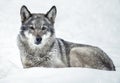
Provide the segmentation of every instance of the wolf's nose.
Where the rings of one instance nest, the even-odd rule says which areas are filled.
[[[37,45],[41,43],[42,38],[41,37],[37,37],[36,40],[36,42],[35,42]]]

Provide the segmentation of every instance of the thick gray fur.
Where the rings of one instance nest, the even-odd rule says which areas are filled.
[[[20,51],[21,59],[22,63],[24,68],[35,67],[47,67],[54,68],[73,67],[78,67],[91,68],[103,70],[115,70],[115,67],[112,61],[107,55],[105,52],[104,52],[99,48],[94,46],[79,44],[69,42],[55,37],[55,35],[54,24],[57,11],[55,6],[52,7],[47,13],[48,14],[44,14],[38,13],[40,14],[34,13],[34,14],[29,11],[26,6],[22,6],[21,10],[20,10],[22,26],[21,27],[20,33],[18,35],[18,46]],[[40,40],[41,41],[36,40],[37,36]],[[37,43],[34,42],[38,41],[37,42]]]

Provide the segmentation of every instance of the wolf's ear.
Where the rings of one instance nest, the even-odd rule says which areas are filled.
[[[46,17],[53,23],[54,23],[57,11],[56,6],[54,6],[47,12]]]
[[[31,13],[30,12],[24,4],[21,8],[20,12],[21,18],[22,23],[31,16]]]

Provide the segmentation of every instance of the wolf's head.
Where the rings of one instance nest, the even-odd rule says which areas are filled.
[[[26,6],[22,6],[20,11],[21,19],[21,23],[22,23],[20,35],[23,37],[21,38],[25,40],[30,44],[31,44],[35,46],[40,46],[41,44],[43,45],[47,42],[48,42],[54,38],[54,23],[57,11],[55,6],[52,7],[46,14],[36,13],[32,13],[28,10]]]

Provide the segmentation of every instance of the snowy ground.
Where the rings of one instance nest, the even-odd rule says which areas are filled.
[[[118,0],[65,0],[15,0],[1,0],[0,3],[0,56],[0,83],[65,83],[63,82],[73,83],[120,83],[120,50],[119,52],[120,46],[120,1]],[[20,8],[23,4],[27,6],[31,11],[32,12],[42,12],[46,13],[51,7],[51,6],[56,5],[58,11],[55,26],[56,32],[56,36],[73,42],[77,42],[81,43],[94,45],[99,47],[103,49],[109,56],[113,61],[116,67],[117,71],[102,71],[93,69],[79,68],[59,68],[61,69],[37,68],[23,69],[21,63],[19,53],[19,51],[16,44],[16,38],[21,24],[20,21],[20,17],[19,12]]]

